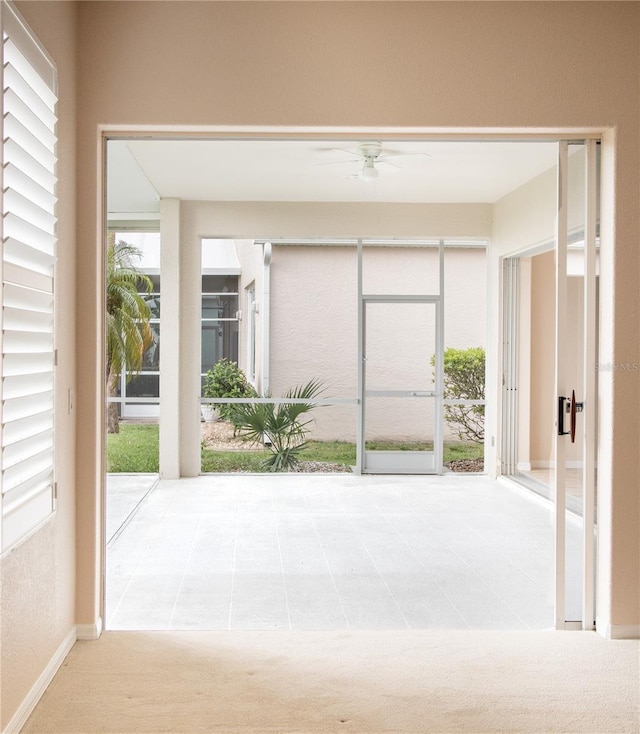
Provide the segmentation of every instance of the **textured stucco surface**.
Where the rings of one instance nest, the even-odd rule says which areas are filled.
[[[327,397],[357,398],[358,361],[357,296],[357,255],[355,247],[282,246],[275,248],[272,272],[272,384],[275,395],[315,377],[325,385]],[[383,390],[433,390],[430,360],[435,348],[435,308],[379,305],[368,307],[367,331],[368,387]],[[485,345],[486,316],[485,253],[481,249],[449,248],[445,257],[445,345],[460,348]],[[370,295],[439,295],[438,250],[400,247],[365,247],[363,253],[363,292]],[[431,401],[379,400],[368,406],[366,436],[371,439],[431,439],[433,435]],[[315,424],[314,435],[321,439],[355,440],[357,406],[333,406],[314,411]]]

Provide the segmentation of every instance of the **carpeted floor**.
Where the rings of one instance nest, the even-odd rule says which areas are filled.
[[[639,642],[604,640],[593,632],[484,632],[452,631],[334,632],[106,632],[97,642],[78,642],[23,730],[24,734],[127,733],[270,732],[359,732],[370,734],[385,732],[639,732]]]

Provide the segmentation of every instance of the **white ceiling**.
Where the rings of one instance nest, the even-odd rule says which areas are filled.
[[[144,140],[110,141],[108,148],[108,210],[113,213],[146,213],[158,211],[160,197],[218,201],[363,202],[455,202],[492,203],[556,163],[556,145],[551,142],[383,142],[383,154],[402,154],[391,160],[401,168],[378,163],[379,177],[372,184],[355,177],[362,167],[348,151],[355,149],[358,139],[340,141],[186,140]]]

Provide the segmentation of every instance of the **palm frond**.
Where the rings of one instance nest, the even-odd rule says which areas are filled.
[[[152,293],[153,284],[150,278],[139,271],[136,266],[142,255],[139,249],[123,241],[108,243],[107,250],[106,311],[106,335],[107,373],[112,380],[124,371],[130,374],[138,373],[142,367],[145,351],[154,343],[154,336],[149,324],[151,311],[141,292]]]
[[[283,403],[238,404],[233,406],[230,417],[236,427],[237,435],[245,440],[253,442],[263,442],[266,437],[267,447],[270,455],[265,462],[265,468],[271,471],[286,471],[294,468],[299,464],[300,456],[306,445],[305,437],[312,419],[301,421],[301,416],[315,408],[313,403]],[[318,380],[312,380],[285,393],[284,399],[311,400],[323,392],[324,388]]]

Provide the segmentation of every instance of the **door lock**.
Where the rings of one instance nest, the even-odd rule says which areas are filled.
[[[558,435],[571,435],[571,442],[575,444],[576,426],[576,417],[578,412],[583,412],[585,403],[576,401],[575,394],[575,390],[572,390],[571,398],[563,396],[558,396]],[[569,416],[569,430],[565,431],[565,415]]]

